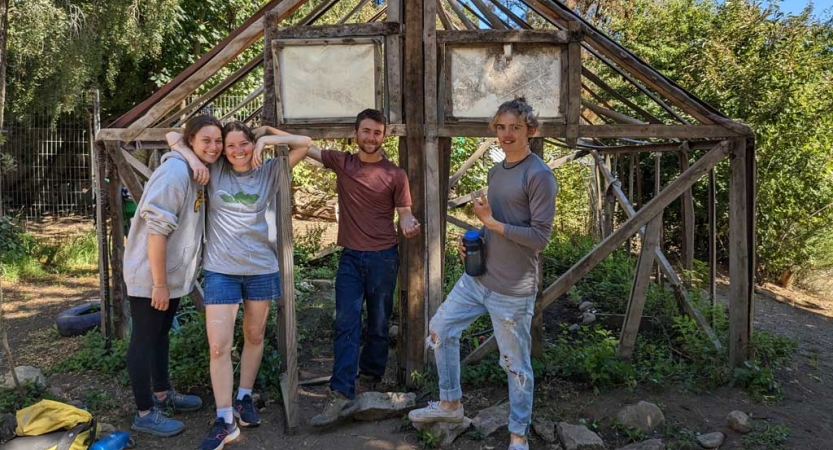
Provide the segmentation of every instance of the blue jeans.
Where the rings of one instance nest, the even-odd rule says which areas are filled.
[[[460,383],[460,338],[464,330],[483,313],[489,313],[500,352],[500,365],[507,372],[510,404],[509,432],[526,437],[531,422],[533,399],[534,381],[531,363],[531,336],[530,331],[536,296],[522,297],[507,296],[488,290],[476,278],[463,274],[429,323],[430,333],[427,344],[434,351],[439,377],[440,400],[453,401],[462,398]]]
[[[333,374],[330,381],[330,388],[351,399],[355,398],[355,382],[358,372],[376,377],[382,377],[386,370],[389,342],[389,320],[393,306],[393,297],[396,284],[399,264],[398,250],[396,246],[385,250],[375,251],[361,251],[345,249],[341,255],[336,280],[336,309]],[[366,301],[367,308],[367,331],[364,346],[360,354],[362,319],[362,308]]]

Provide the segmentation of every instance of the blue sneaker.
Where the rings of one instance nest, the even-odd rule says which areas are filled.
[[[199,410],[202,406],[202,401],[200,397],[193,395],[180,394],[172,389],[167,391],[166,399],[162,400],[158,400],[154,394],[153,397],[153,401],[155,406],[159,409],[171,412],[191,412]]]
[[[157,436],[168,437],[176,435],[180,433],[184,430],[185,426],[183,422],[166,417],[162,413],[158,408],[153,407],[148,414],[142,417],[137,413],[134,417],[131,429],[135,431],[147,433]]]
[[[199,450],[219,450],[223,449],[226,443],[230,443],[240,435],[240,430],[234,421],[230,425],[221,418],[217,418],[214,422],[211,429],[206,437],[199,446]]]
[[[236,399],[233,405],[234,411],[234,415],[238,420],[240,427],[257,427],[260,423],[260,418],[258,412],[253,403],[251,396],[247,394],[240,400]]]

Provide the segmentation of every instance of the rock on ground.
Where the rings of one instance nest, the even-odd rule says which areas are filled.
[[[472,425],[472,420],[466,417],[464,417],[463,421],[459,423],[440,422],[430,423],[413,423],[413,426],[420,431],[428,431],[437,438],[438,443],[441,448],[447,448],[451,446],[454,440],[468,429]]]
[[[584,312],[582,316],[582,324],[584,325],[588,325],[594,323],[596,320],[596,315],[590,312]]]
[[[602,440],[598,435],[582,425],[574,425],[564,422],[560,422],[557,427],[557,433],[566,450],[606,450]]]
[[[537,418],[533,420],[532,426],[537,435],[541,437],[544,441],[548,443],[552,443],[556,442],[555,429],[555,423],[550,420],[541,418]]]
[[[638,429],[645,433],[651,433],[657,428],[664,425],[665,421],[664,415],[660,409],[655,404],[645,401],[641,401],[635,405],[628,405],[618,412],[616,416],[616,420],[630,429]]]
[[[588,301],[584,301],[586,302],[582,302],[579,306],[579,311],[584,312],[594,308],[595,305],[592,302]]]
[[[631,444],[617,450],[665,450],[665,445],[661,439],[652,439]]]
[[[723,442],[725,437],[722,432],[713,432],[711,433],[705,434],[697,436],[697,440],[701,447],[708,449],[712,449],[720,447]]]
[[[357,408],[352,417],[357,420],[362,420],[371,421],[400,416],[415,406],[415,393],[404,393],[390,392],[386,393],[376,392],[365,392],[357,396]]]
[[[741,411],[733,411],[728,414],[727,420],[729,427],[735,431],[744,434],[748,433],[752,431],[754,427],[754,425],[751,419],[748,415]]]
[[[16,422],[16,418],[14,414],[10,413],[0,415],[0,443],[6,442],[11,439],[15,436]]]
[[[502,427],[507,427],[509,422],[510,405],[509,402],[481,410],[472,421],[472,425],[479,431],[484,438],[490,435]]]
[[[37,385],[41,388],[45,388],[47,383],[45,377],[40,369],[30,366],[19,366],[14,369],[21,384],[30,383]],[[4,375],[2,387],[8,389],[15,389],[14,379],[10,371]]]

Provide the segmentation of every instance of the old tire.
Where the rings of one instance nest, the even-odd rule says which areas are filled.
[[[58,331],[61,336],[68,337],[81,335],[101,324],[100,302],[92,302],[68,309],[62,312],[56,319],[56,324]]]

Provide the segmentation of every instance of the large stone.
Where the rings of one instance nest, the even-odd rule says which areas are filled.
[[[537,435],[541,437],[545,441],[548,443],[552,443],[556,442],[555,429],[555,423],[550,420],[541,418],[537,418],[533,420],[532,426]]]
[[[487,437],[502,427],[507,427],[509,422],[510,405],[509,402],[481,410],[472,421],[472,424],[476,430],[478,430],[483,438]]]
[[[582,425],[574,425],[564,422],[560,422],[557,427],[557,434],[564,446],[565,450],[605,450],[603,441],[598,435]]]
[[[10,413],[0,415],[0,443],[5,442],[15,437],[16,422],[16,418],[14,414]]]
[[[465,416],[463,421],[459,423],[440,422],[428,423],[413,423],[413,426],[420,431],[428,431],[436,438],[438,443],[441,448],[449,448],[455,439],[467,430],[472,425],[472,420]]]
[[[631,444],[617,450],[665,450],[665,445],[661,439],[652,439]]]
[[[578,332],[580,329],[581,331],[581,326],[578,324],[573,324],[569,327],[569,331],[574,332]]]
[[[700,435],[696,438],[701,447],[708,449],[712,449],[717,448],[721,446],[723,442],[725,437],[722,432],[713,432],[706,434]]]
[[[751,419],[748,415],[741,411],[733,411],[728,414],[727,420],[729,427],[735,431],[744,434],[748,433],[752,431],[754,427],[753,423]]]
[[[596,320],[596,316],[594,313],[587,311],[589,312],[584,312],[582,315],[582,325],[588,325],[594,323]]]
[[[630,429],[637,429],[647,434],[652,432],[657,428],[664,425],[665,421],[664,415],[660,409],[655,404],[641,400],[637,405],[628,405],[618,412],[616,416],[617,421]]]
[[[356,397],[357,408],[352,417],[357,420],[374,421],[394,417],[398,417],[411,409],[415,406],[415,393],[379,392],[365,392]]]
[[[22,384],[30,383],[38,386],[41,388],[46,388],[46,379],[41,370],[35,367],[29,366],[19,366],[14,369],[19,381]],[[14,380],[10,370],[4,376],[2,384],[2,387],[8,389],[15,389]]]

